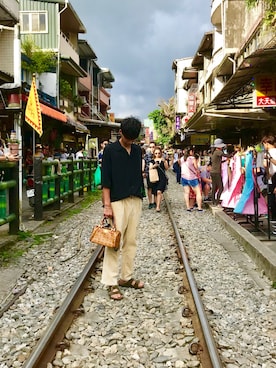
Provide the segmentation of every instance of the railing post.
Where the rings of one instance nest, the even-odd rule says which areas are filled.
[[[81,161],[79,164],[79,169],[81,170],[80,177],[80,187],[81,189],[79,191],[79,196],[83,196],[84,192],[83,188],[84,184],[84,163],[83,159],[84,161],[83,157]]]
[[[56,200],[54,206],[54,207],[56,210],[60,210],[61,206],[61,177],[59,174],[58,176],[55,180],[55,194],[58,198],[57,202]]]
[[[43,183],[42,178],[42,158],[38,157],[34,157],[34,183],[35,193],[34,214],[34,220],[39,221],[43,220],[43,214],[42,195],[42,187]]]
[[[92,159],[90,158],[88,162],[88,170],[89,168],[88,175],[88,182],[87,191],[90,192],[92,191]]]
[[[18,163],[9,171],[11,171],[11,175],[10,179],[15,181],[16,182],[16,186],[9,189],[9,214],[14,213],[16,217],[13,221],[10,222],[9,227],[9,232],[11,235],[15,235],[18,233],[19,229],[19,167]]]
[[[73,158],[71,158],[71,162],[68,165],[68,171],[70,172],[69,177],[69,187],[68,202],[70,203],[74,203],[74,173]]]

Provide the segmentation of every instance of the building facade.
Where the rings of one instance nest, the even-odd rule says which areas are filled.
[[[94,61],[98,59],[92,48],[79,36],[86,33],[85,27],[68,0],[43,0],[39,1],[31,0],[0,0],[0,26],[1,30],[0,39],[1,52],[0,59],[0,119],[0,131],[4,139],[19,125],[15,120],[21,118],[22,128],[18,134],[22,134],[23,152],[33,145],[33,131],[25,122],[24,114],[33,75],[35,72],[36,82],[42,115],[43,133],[42,138],[36,137],[36,141],[52,146],[57,149],[66,146],[77,148],[87,142],[87,136],[96,136],[94,130],[101,124],[109,126],[109,111],[111,103],[111,97],[110,90],[115,80],[110,70],[104,70]],[[31,68],[35,64],[33,56],[37,51],[53,54],[54,65],[43,71]],[[19,96],[17,101],[10,101],[10,95]],[[110,136],[111,127],[106,133]],[[86,125],[86,119],[91,123]]]
[[[275,61],[276,53],[276,16],[268,26],[265,20],[265,8],[263,2],[259,2],[258,6],[248,9],[244,0],[213,0],[211,10],[211,21],[214,27],[210,32],[205,33],[193,58],[190,66],[185,67],[182,73],[184,86],[188,87],[188,94],[192,91],[196,96],[196,101],[193,107],[193,111],[182,116],[182,127],[187,136],[197,134],[209,134],[209,143],[217,136],[236,144],[241,143],[246,145],[259,140],[261,136],[269,131],[276,133],[276,65]],[[175,72],[175,79],[178,72],[176,67]],[[174,90],[177,95],[178,90]]]

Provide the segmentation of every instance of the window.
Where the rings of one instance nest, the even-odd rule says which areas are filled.
[[[47,13],[43,11],[44,12],[22,12],[21,15],[21,32],[24,33],[46,33],[47,31]]]

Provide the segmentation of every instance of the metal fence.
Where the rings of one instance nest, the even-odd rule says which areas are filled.
[[[79,196],[83,196],[85,191],[89,192],[94,189],[94,175],[97,165],[97,159],[85,159],[75,160],[71,159],[62,161],[57,160],[49,161],[34,157],[34,220],[42,221],[43,217],[43,211],[45,207],[52,205],[52,209],[60,210],[65,199],[70,203],[74,203],[74,196],[77,192]],[[18,186],[19,175],[18,162],[0,162],[0,169],[1,176],[0,187],[0,226],[9,223],[9,234],[17,234],[19,227],[19,184]]]
[[[19,172],[19,167],[17,162],[1,162],[0,165],[0,226],[9,223],[9,234],[17,234],[19,227],[19,188],[18,184]]]

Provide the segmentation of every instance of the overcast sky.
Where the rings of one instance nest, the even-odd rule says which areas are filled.
[[[143,120],[147,118],[149,113],[158,108],[159,101],[163,99],[167,101],[174,93],[173,89],[174,75],[172,68],[173,59],[187,57],[193,57],[205,32],[212,30],[212,26],[210,22],[211,0],[70,0],[77,14],[86,28],[87,33],[79,37],[88,41],[98,57],[97,63],[100,67],[109,68],[115,79],[111,93],[111,112],[115,112],[115,117],[123,118],[130,115],[135,116]]]

